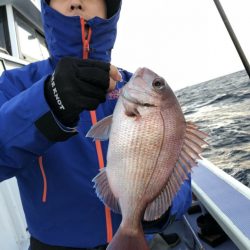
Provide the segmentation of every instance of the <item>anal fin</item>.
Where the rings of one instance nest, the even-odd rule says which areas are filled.
[[[113,194],[112,190],[110,188],[106,172],[106,170],[105,168],[100,171],[100,173],[93,179],[94,185],[94,187],[96,191],[97,195],[102,202],[106,205],[113,211],[117,213],[121,213],[119,203],[118,201]]]

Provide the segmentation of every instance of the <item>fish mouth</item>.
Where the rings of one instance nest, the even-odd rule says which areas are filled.
[[[144,107],[157,107],[157,106],[148,102],[141,102],[135,98],[133,96],[129,95],[128,91],[122,91],[121,95],[123,99],[124,98],[127,101],[136,105]],[[137,90],[133,90],[133,92],[137,92],[139,94],[145,94],[145,92]]]

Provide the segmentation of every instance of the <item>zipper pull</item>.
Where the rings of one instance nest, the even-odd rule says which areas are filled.
[[[91,28],[87,25],[85,25],[85,32],[86,36],[84,42],[84,59],[87,59],[89,56],[90,47],[89,43],[90,45],[90,41],[92,33],[92,32]]]
[[[86,59],[88,58],[89,52],[90,51],[89,42],[90,41],[86,40],[84,42],[84,53],[83,58]]]
[[[92,31],[89,25],[86,24],[83,18],[79,19],[81,20],[81,27],[82,35],[83,51],[83,59],[87,59],[89,57],[90,45],[89,46],[91,37],[92,34]]]

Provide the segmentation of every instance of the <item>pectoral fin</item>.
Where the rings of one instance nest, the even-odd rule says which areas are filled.
[[[88,132],[86,136],[87,137],[94,138],[94,140],[98,140],[102,141],[107,140],[109,139],[110,131],[112,123],[112,120],[113,116],[111,115],[107,117],[106,117],[98,122],[94,125],[91,128]]]

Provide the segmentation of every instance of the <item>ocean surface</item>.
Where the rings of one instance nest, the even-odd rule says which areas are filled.
[[[199,126],[201,130],[209,134],[207,141],[210,144],[201,155],[237,179],[250,188],[250,81],[246,71],[240,71],[235,73],[221,77],[179,90],[175,93],[181,105],[186,118]]]

